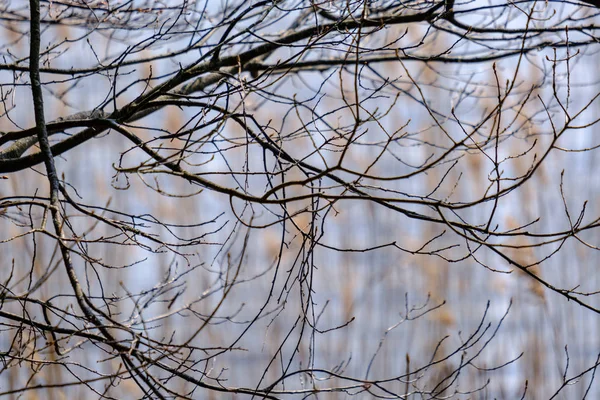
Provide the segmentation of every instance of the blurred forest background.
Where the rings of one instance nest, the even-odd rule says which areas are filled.
[[[567,399],[600,397],[600,387],[594,379],[600,355],[599,252],[600,178],[596,175],[599,103],[597,8],[572,2],[468,1],[453,5],[424,1],[96,1],[41,1],[41,71],[45,116],[53,146],[92,128],[98,132],[54,158],[61,185],[63,240],[84,293],[112,338],[79,308],[50,219],[48,179],[42,160],[26,161],[39,150],[35,139],[22,153],[10,153],[35,125],[29,71],[30,5],[23,1],[1,1],[0,142],[0,395],[4,398],[245,398],[348,398]],[[164,158],[160,161],[116,129],[117,124]],[[245,60],[238,55],[268,44],[274,48]],[[174,165],[214,185],[195,182]],[[315,34],[292,38],[315,25]],[[211,385],[204,388],[179,373]]]

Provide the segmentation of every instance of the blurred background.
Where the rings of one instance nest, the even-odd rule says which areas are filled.
[[[557,288],[575,290],[584,303],[598,308],[598,201],[600,188],[597,170],[598,58],[595,44],[564,46],[561,41],[582,42],[583,32],[547,31],[519,41],[504,34],[486,41],[476,30],[467,38],[456,37],[441,20],[434,30],[428,23],[392,25],[357,38],[355,31],[325,36],[301,56],[293,46],[280,48],[260,61],[266,65],[350,58],[352,64],[284,70],[241,71],[184,98],[213,104],[245,117],[249,127],[298,160],[320,168],[332,167],[342,157],[345,170],[335,175],[402,210],[357,197],[327,178],[302,183],[306,170],[264,150],[240,124],[207,107],[168,106],[126,125],[161,155],[185,154],[184,166],[193,173],[218,185],[260,196],[284,180],[293,183],[270,198],[290,198],[315,192],[339,195],[339,200],[311,197],[281,205],[249,202],[191,183],[148,161],[148,156],[114,131],[108,131],[55,158],[62,182],[75,201],[113,221],[122,221],[158,238],[162,243],[124,233],[64,205],[65,224],[73,235],[74,265],[88,297],[118,320],[158,341],[192,344],[190,374],[231,387],[266,387],[292,371],[315,369],[313,376],[296,372],[274,387],[289,391],[357,385],[320,370],[380,383],[389,393],[362,383],[345,391],[314,393],[315,398],[375,397],[508,399],[595,398],[600,394],[594,375],[600,353],[598,313],[566,298],[523,273],[491,249],[464,238],[459,228],[413,216],[441,217],[426,201],[434,200],[458,207],[440,211],[447,220],[517,234],[489,235],[488,243]],[[43,72],[47,121],[103,106],[108,113],[131,102],[211,50],[236,6],[227,2],[129,4],[116,12],[117,2],[101,2],[42,2],[42,18],[65,23],[43,24],[43,48],[56,46],[42,58],[44,68],[78,69],[108,66],[105,70],[74,74]],[[20,329],[16,322],[2,318],[0,392],[5,398],[143,398],[143,394],[106,346],[76,337],[63,338],[64,354],[57,354],[43,333]],[[30,205],[49,196],[43,163],[0,179],[0,279],[12,295],[48,301],[65,311],[64,323],[80,313],[42,207]],[[461,5],[460,21],[482,27],[497,25],[505,29],[594,24],[594,11],[565,3],[520,3],[522,9],[536,8],[536,19],[505,4],[469,2]],[[241,20],[222,52],[228,56],[284,35],[296,23],[299,30],[311,24],[309,2],[282,2],[281,7]],[[1,68],[2,114],[0,132],[18,131],[34,126],[28,72]],[[5,65],[28,65],[28,9],[24,1],[3,3],[2,50]],[[165,380],[166,385],[190,398],[236,398],[241,395],[205,391],[180,380]],[[1,303],[4,311],[43,322],[38,304],[13,299]],[[502,196],[481,200],[527,175],[536,164],[534,175]],[[415,61],[423,55],[471,58],[474,62]],[[531,49],[506,58],[475,60],[525,48]],[[110,69],[111,63],[141,59],[150,61]],[[342,16],[345,7],[323,3],[319,6]],[[52,137],[53,144],[79,131],[74,128]],[[570,231],[574,226],[589,227],[574,236],[556,234]],[[382,54],[399,60],[361,62]],[[215,25],[215,37],[197,41]],[[15,347],[23,349],[18,358],[7,357]],[[402,12],[418,12],[409,1]],[[356,97],[362,121],[356,126]],[[387,7],[389,2],[373,2],[372,7]],[[190,135],[168,136],[190,128]],[[122,378],[107,379],[118,370]],[[465,145],[452,147],[469,135]]]

